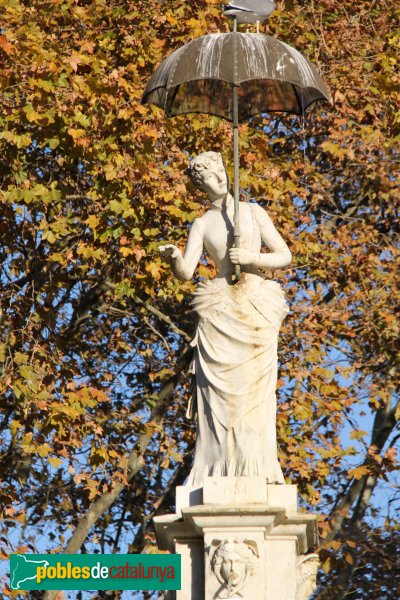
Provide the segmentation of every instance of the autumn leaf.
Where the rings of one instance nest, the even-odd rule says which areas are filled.
[[[5,35],[0,35],[0,47],[5,53],[9,55],[10,54],[12,49],[12,45],[7,42],[7,39]]]
[[[368,474],[369,474],[369,470],[367,466],[363,465],[360,466],[355,468],[348,471],[348,478],[360,479],[364,476]]]

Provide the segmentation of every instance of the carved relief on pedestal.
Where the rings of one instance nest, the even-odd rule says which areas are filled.
[[[316,589],[316,579],[319,566],[319,558],[317,554],[310,554],[305,556],[297,563],[296,570],[296,600],[308,600],[311,595]]]
[[[213,599],[227,599],[244,597],[244,591],[250,577],[254,574],[257,569],[259,558],[259,554],[255,540],[243,540],[235,538],[230,538],[226,540],[214,540],[211,545],[211,568],[221,585]]]

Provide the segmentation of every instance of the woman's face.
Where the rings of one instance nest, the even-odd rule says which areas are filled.
[[[227,176],[225,170],[226,169],[222,166],[217,169],[209,170],[204,170],[201,174],[201,189],[207,193],[211,199],[215,199],[223,197],[228,193],[228,187]]]

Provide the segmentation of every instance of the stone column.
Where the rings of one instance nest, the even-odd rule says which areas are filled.
[[[221,599],[264,600],[306,600],[315,588],[315,580],[318,567],[318,556],[314,553],[319,543],[315,515],[297,512],[297,488],[292,485],[268,485],[263,477],[210,477],[205,480],[203,488],[192,489],[186,486],[177,489],[177,499],[176,514],[159,516],[154,519],[159,548],[182,555],[182,589],[167,596],[169,600],[216,600]]]

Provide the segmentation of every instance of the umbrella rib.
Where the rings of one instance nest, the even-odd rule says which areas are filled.
[[[291,84],[295,94],[297,101],[297,102],[301,109],[301,114],[304,115],[304,108],[303,103],[300,99],[300,97],[298,93],[296,85],[292,83],[293,84]]]
[[[175,87],[169,105],[170,109],[172,109],[172,106],[177,95],[179,90],[180,84],[176,86]],[[164,109],[168,116],[170,116],[168,114],[169,112],[172,116],[172,111],[168,109],[167,103],[168,97],[168,90],[165,91],[167,91],[165,101],[165,105]]]

